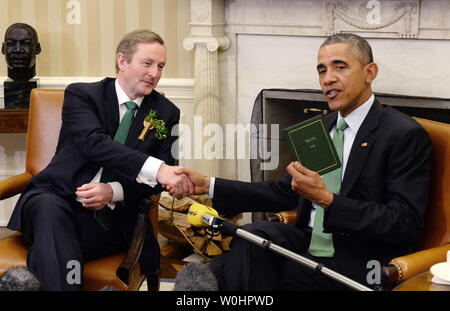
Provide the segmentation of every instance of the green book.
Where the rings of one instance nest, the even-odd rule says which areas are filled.
[[[290,151],[294,161],[298,161],[307,168],[316,172],[320,175],[330,172],[340,167],[341,163],[337,154],[335,147],[325,123],[324,115],[319,115],[289,127],[282,130],[289,146]]]

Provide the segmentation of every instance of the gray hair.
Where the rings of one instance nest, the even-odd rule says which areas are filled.
[[[162,38],[156,33],[146,29],[140,29],[131,32],[125,35],[120,42],[117,48],[116,55],[120,53],[124,54],[128,63],[130,62],[136,50],[136,45],[139,43],[151,43],[156,42],[164,46],[164,42]],[[120,71],[116,60],[116,72]]]
[[[357,35],[350,33],[340,33],[328,37],[322,44],[321,47],[334,44],[341,43],[346,43],[350,45],[352,51],[360,60],[363,65],[366,65],[373,62],[373,57],[372,50],[368,42],[363,38]]]

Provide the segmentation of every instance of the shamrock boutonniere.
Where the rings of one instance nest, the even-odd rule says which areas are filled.
[[[156,118],[157,113],[155,110],[151,109],[146,117],[145,117],[143,125],[144,125],[144,128],[139,137],[139,139],[143,141],[145,138],[148,132],[153,129],[156,129],[155,138],[159,140],[161,140],[167,138],[167,135],[168,131],[163,120],[159,119]]]

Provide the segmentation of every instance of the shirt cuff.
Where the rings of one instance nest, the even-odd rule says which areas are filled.
[[[156,186],[157,184],[157,179],[156,179],[158,171],[160,167],[164,162],[164,161],[158,159],[153,157],[149,156],[145,162],[138,175],[136,179],[137,182],[140,183],[146,184],[152,187]]]
[[[108,206],[112,209],[114,209],[117,202],[120,202],[124,200],[124,193],[122,185],[118,182],[110,182],[107,184],[111,185],[113,192],[113,197],[111,201],[111,202],[108,203]]]
[[[214,194],[215,178],[216,177],[211,177],[210,180],[210,184],[208,193],[206,194],[208,198],[213,198]]]

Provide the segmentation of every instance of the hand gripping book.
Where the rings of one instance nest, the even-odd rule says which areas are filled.
[[[298,161],[307,168],[316,172],[320,175],[333,171],[341,166],[341,162],[337,154],[335,147],[325,123],[326,122],[322,114],[306,120],[282,130],[286,139],[292,156],[294,161]]]

